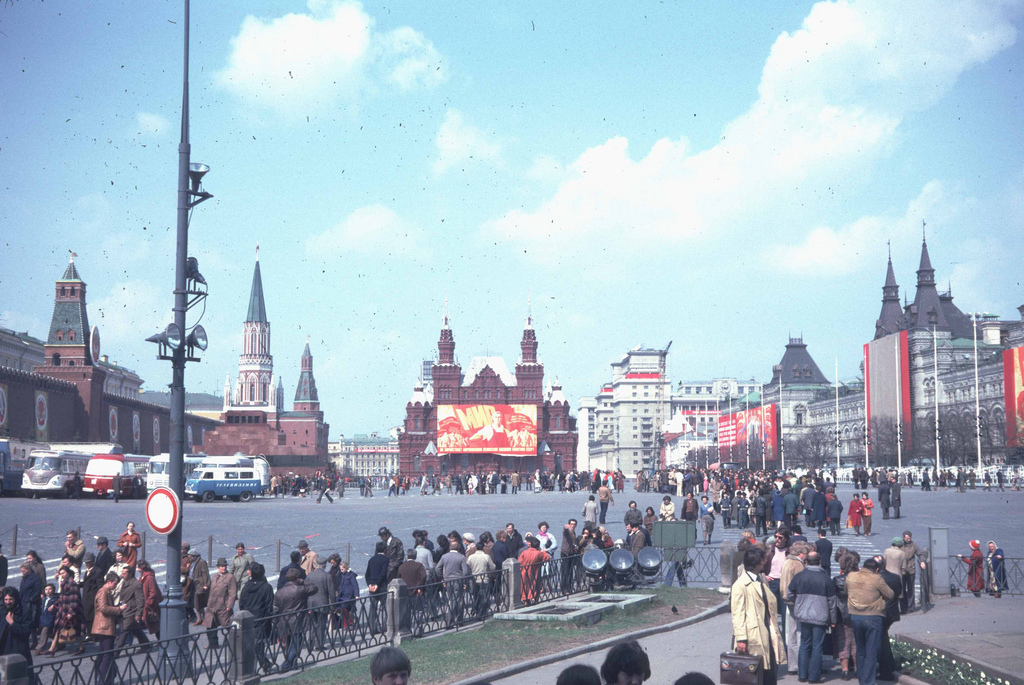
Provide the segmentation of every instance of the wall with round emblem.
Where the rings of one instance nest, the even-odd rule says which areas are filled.
[[[118,417],[116,408],[112,407],[109,410],[108,428],[109,426],[109,437],[111,442],[116,442],[118,434]]]
[[[154,416],[153,421],[153,431],[154,453],[158,453],[161,451],[160,434],[160,423],[158,417]]]

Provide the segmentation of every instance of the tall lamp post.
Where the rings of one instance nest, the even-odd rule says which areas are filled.
[[[984,317],[988,317],[987,311],[983,314],[976,312],[971,315],[973,324],[974,356],[975,396],[975,423],[977,458],[977,474],[980,479],[983,466],[982,462],[981,439],[980,391],[978,361],[978,343],[977,324],[978,320]]]
[[[180,140],[178,152],[177,217],[174,302],[174,321],[162,332],[146,340],[158,344],[158,358],[171,361],[172,367],[168,480],[179,500],[183,499],[185,427],[185,397],[184,374],[186,361],[198,361],[197,352],[207,349],[207,339],[204,329],[196,323],[189,333],[186,324],[186,312],[205,298],[207,293],[206,282],[199,271],[197,259],[188,257],[188,234],[190,210],[213,195],[200,189],[203,176],[210,170],[207,165],[190,163],[189,117],[189,0],[184,0],[183,91]],[[188,634],[186,614],[180,579],[182,528],[180,524],[167,535],[165,600],[161,614],[161,635],[166,651],[162,658],[174,678],[185,678],[189,669],[188,648],[179,638]]]

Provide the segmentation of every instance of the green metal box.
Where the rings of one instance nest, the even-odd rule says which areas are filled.
[[[671,548],[691,548],[695,546],[696,540],[696,521],[656,521],[653,528],[652,539],[654,547]]]

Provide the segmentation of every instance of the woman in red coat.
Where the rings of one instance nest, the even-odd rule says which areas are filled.
[[[135,530],[135,526],[134,522],[128,522],[125,532],[121,534],[118,540],[118,546],[124,553],[124,561],[134,569],[137,565],[138,556],[138,550],[142,545],[141,537]]]
[[[983,563],[984,557],[980,550],[980,540],[971,540],[969,544],[972,550],[971,556],[967,558],[960,554],[957,555],[958,559],[968,565],[967,589],[979,597],[985,588],[985,579]]]
[[[540,591],[541,577],[540,571],[543,564],[550,561],[550,556],[540,549],[540,542],[535,536],[527,535],[528,544],[520,554],[518,560],[521,567],[522,599],[527,606],[536,603]]]
[[[863,512],[862,502],[858,494],[855,493],[847,508],[847,512],[851,527],[855,530],[855,534],[859,536],[860,534],[861,518],[862,510]]]

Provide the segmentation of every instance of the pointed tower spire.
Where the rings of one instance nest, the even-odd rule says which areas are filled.
[[[438,364],[454,364],[455,360],[454,355],[455,343],[452,331],[451,332],[448,308],[448,299],[446,294],[445,300],[443,325],[438,342]]]
[[[313,362],[307,337],[307,340],[301,360],[301,371],[294,399],[294,411],[319,411],[319,402],[315,379],[313,375]]]
[[[527,311],[525,325],[525,329],[532,329],[532,316],[531,299],[528,294],[527,305]]]
[[[267,322],[267,317],[263,291],[259,258],[257,246],[257,256],[254,268],[248,309],[247,313],[246,322]]]
[[[523,334],[521,341],[521,364],[537,364],[537,349],[538,345],[535,331],[532,324],[532,316],[529,297],[528,296],[527,309],[527,314]]]
[[[899,287],[895,278],[891,255],[891,243],[888,245],[888,260],[886,277],[883,289],[882,308],[876,323],[875,339],[891,334],[899,330],[903,313],[900,305],[899,292]]]

